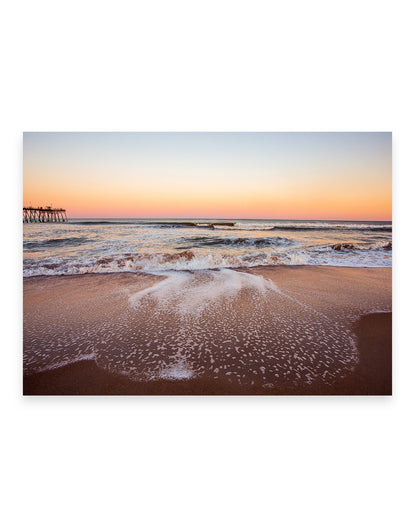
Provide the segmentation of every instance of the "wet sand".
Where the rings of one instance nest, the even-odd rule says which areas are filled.
[[[163,286],[159,276],[127,273],[111,275],[91,275],[64,277],[42,277],[24,280],[24,395],[188,394],[201,395],[229,394],[318,395],[334,394],[391,395],[391,268],[286,267],[258,268],[231,273],[191,276],[175,277]]]

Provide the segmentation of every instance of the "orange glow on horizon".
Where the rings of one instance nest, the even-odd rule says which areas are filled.
[[[169,185],[158,190],[145,185],[138,187],[133,186],[127,191],[116,182],[95,186],[87,182],[82,185],[64,185],[58,180],[41,186],[35,185],[28,179],[24,184],[24,204],[45,206],[50,204],[66,208],[69,218],[83,217],[180,218],[184,217],[197,218],[234,218],[360,220],[391,220],[392,212],[391,192],[388,188],[380,186],[366,186],[365,183],[353,184],[327,183],[325,189],[318,183],[302,187],[292,187],[281,191],[275,186],[258,186],[249,193],[245,190],[237,187],[224,185],[221,189],[214,188],[201,190]]]
[[[328,159],[326,155],[311,160],[300,158],[296,154],[281,165],[275,157],[266,164],[263,150],[256,161],[249,157],[243,162],[222,156],[214,163],[211,155],[189,159],[186,153],[173,159],[155,154],[151,159],[124,159],[124,155],[118,151],[104,162],[105,150],[92,157],[73,151],[49,154],[47,148],[45,154],[25,153],[23,199],[25,205],[52,205],[65,208],[69,218],[83,217],[174,218],[236,218],[357,220],[392,220],[391,171],[391,155],[379,162],[376,152],[371,161],[361,152],[357,159],[345,154]]]
[[[288,219],[391,220],[392,211],[390,194],[386,193],[359,196],[353,193],[341,198],[328,191],[325,195],[313,193],[294,199],[284,195],[247,196],[224,200],[220,197],[212,200],[202,194],[191,199],[170,197],[161,194],[156,197],[135,195],[123,196],[105,193],[96,194],[84,191],[82,195],[48,190],[40,190],[28,192],[25,190],[25,205],[52,205],[66,208],[69,218],[86,217],[177,218],[187,217],[194,218],[241,218]]]

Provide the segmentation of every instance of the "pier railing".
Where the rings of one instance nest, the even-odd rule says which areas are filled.
[[[67,222],[66,210],[62,208],[53,208],[48,206],[46,207],[23,207],[23,223],[36,222]]]

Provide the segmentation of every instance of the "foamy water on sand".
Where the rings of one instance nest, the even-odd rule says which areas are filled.
[[[191,270],[249,267],[271,265],[325,265],[375,267],[390,267],[392,259],[392,222],[228,220],[198,219],[194,220],[92,219],[71,219],[66,223],[34,223],[24,224],[23,250],[24,254],[23,269],[24,276],[146,271]]]
[[[224,269],[193,272],[169,271],[165,273],[75,277],[71,283],[65,283],[67,277],[28,280],[25,290],[27,299],[35,300],[36,306],[24,310],[24,366],[26,375],[85,359],[94,359],[98,366],[116,374],[121,374],[138,381],[202,379],[226,381],[249,389],[253,385],[269,388],[295,388],[317,382],[328,384],[349,374],[357,364],[359,356],[352,332],[352,324],[359,314],[376,310],[388,310],[391,293],[380,291],[374,279],[388,288],[389,275],[375,277],[371,269],[360,277],[358,286],[353,274],[343,273],[343,282],[334,279],[337,275],[328,268],[302,295],[285,283],[287,276],[279,274],[272,279],[263,274]],[[60,295],[59,305],[50,305],[45,298],[48,290]],[[327,292],[317,298],[316,293],[322,280],[332,280]],[[348,293],[345,300],[337,295],[354,286],[355,296],[353,303]],[[339,299],[338,307],[331,304],[330,297]],[[311,305],[310,298],[315,292],[315,304]]]

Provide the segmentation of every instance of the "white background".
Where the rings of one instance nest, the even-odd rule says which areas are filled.
[[[264,518],[299,519],[415,519],[414,491],[415,453],[415,399],[414,280],[414,182],[416,144],[415,121],[415,20],[411,1],[209,1],[12,1],[2,3],[0,18],[1,88],[0,97],[2,203],[1,241],[2,309],[1,375],[2,423],[1,429],[2,517],[6,519],[68,519],[161,518],[200,519]],[[225,397],[210,398],[144,397],[22,397],[21,278],[22,132],[48,130],[220,130],[283,131],[294,130],[393,131],[394,213],[394,396],[373,398]]]

